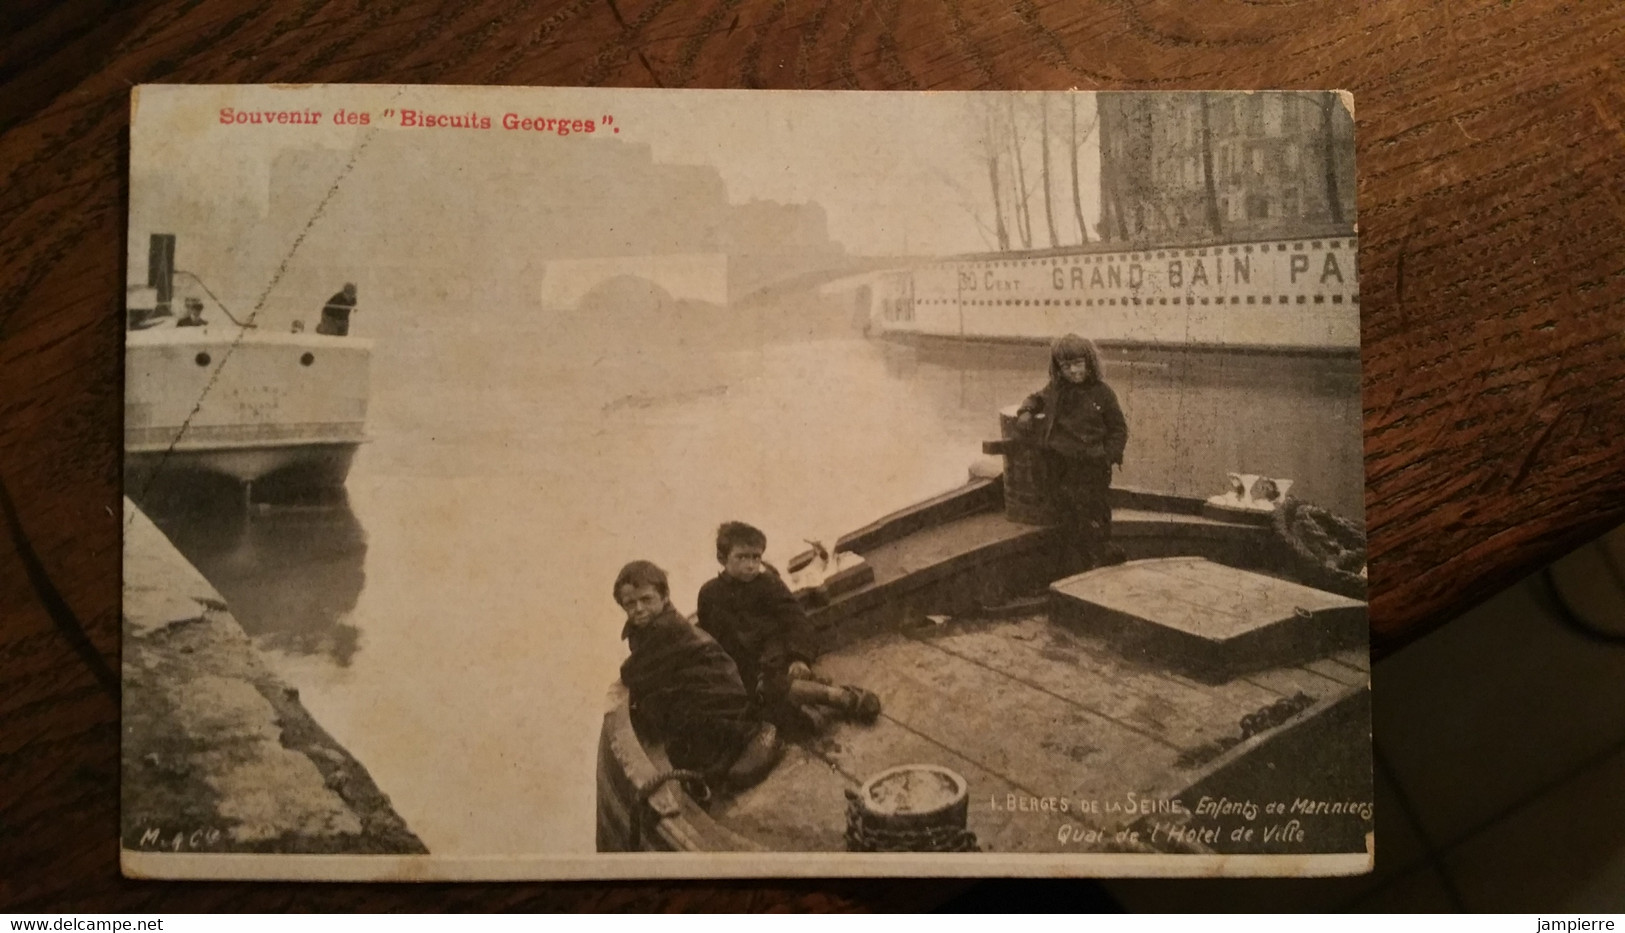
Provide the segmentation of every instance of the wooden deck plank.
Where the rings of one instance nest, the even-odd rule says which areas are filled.
[[[970,789],[969,826],[985,851],[1045,851],[1053,848],[1056,816],[1005,809],[1009,794],[1029,798],[1045,795],[1038,785],[996,773],[936,740],[896,721],[889,711],[870,727],[842,722],[824,737],[788,748],[785,760],[762,784],[714,807],[711,814],[735,831],[763,841],[770,848],[813,851],[844,848],[844,788],[856,788],[870,776],[900,764],[926,762],[951,768],[966,778]],[[820,661],[820,668],[840,682],[872,684],[885,693],[893,693],[883,671],[889,664],[884,651],[836,653]]]
[[[1233,702],[1254,709],[1270,704],[1280,697],[1278,693],[1239,676],[1220,685]],[[1211,690],[1215,685],[1197,680],[1185,674],[1175,671],[1159,671],[1158,675],[1170,681],[1198,691]]]
[[[1334,653],[1331,657],[1338,662],[1366,673],[1370,674],[1370,662],[1371,658],[1369,648],[1357,647],[1347,649]]]
[[[933,763],[958,771],[971,786],[970,827],[987,851],[1054,851],[1062,822],[1111,830],[1123,816],[1006,808],[1010,798],[1122,799],[1129,790],[1143,797],[1176,796],[1192,775],[1173,766],[1181,752],[1237,733],[1241,717],[1301,691],[1318,700],[1367,676],[1349,664],[1322,659],[1308,665],[1256,672],[1223,684],[1203,684],[1122,658],[1098,637],[1068,631],[1040,615],[1002,622],[966,622],[917,633],[883,635],[821,658],[819,668],[838,682],[860,684],[880,694],[886,711],[874,726],[843,723],[824,736],[788,749],[785,760],[762,785],[715,806],[711,812],[725,825],[777,849],[809,851],[844,849],[845,790],[888,768],[907,763]],[[974,697],[978,713],[966,716],[966,697]]]
[[[1273,702],[1278,695],[1240,678],[1217,684],[1201,682],[1178,672],[1138,662],[1121,655],[1102,637],[1056,625],[1043,615],[1012,622],[1011,638],[1041,646],[1038,650],[1057,650],[1074,655],[1070,660],[1092,676],[1113,679],[1132,691],[1160,696],[1177,703],[1199,706],[1206,703],[1222,704],[1228,713],[1238,717]]]
[[[1330,658],[1322,658],[1303,664],[1305,669],[1348,686],[1362,686],[1369,683],[1369,674]]]
[[[954,770],[966,779],[969,790],[968,825],[983,852],[1053,851],[1060,822],[1089,822],[1075,815],[1009,807],[1011,794],[1019,801],[1043,795],[993,772],[884,716],[871,726],[842,723],[824,737],[788,747],[783,761],[761,785],[713,805],[711,815],[730,829],[750,837],[772,851],[844,851],[845,789],[857,789],[865,779],[891,767],[908,763],[931,763]]]
[[[1287,667],[1253,672],[1245,675],[1245,679],[1282,697],[1289,697],[1301,692],[1318,701],[1342,689],[1345,685],[1338,681],[1303,668]]]
[[[1102,785],[1115,788],[1147,786],[1154,775],[1170,770],[1181,749],[1161,739],[1135,730],[987,668],[901,636],[885,636],[867,643],[862,651],[827,655],[819,665],[836,680],[863,684],[881,695],[888,717],[999,775],[1019,776],[1020,783],[1040,795],[1061,794],[1094,775]],[[981,714],[966,717],[964,706],[972,696]]]
[[[1042,623],[1033,626],[1009,624],[958,628],[939,635],[922,636],[922,642],[1026,682],[1101,715],[1153,733],[1182,748],[1191,748],[1235,731],[1241,717],[1258,709],[1258,703],[1236,702],[1225,688],[1192,689],[1120,658],[1104,647]]]
[[[843,724],[826,740],[813,743],[817,754],[848,775],[854,788],[878,772],[906,763],[931,763],[954,770],[966,779],[969,790],[968,827],[976,834],[979,844],[984,851],[1043,851],[1045,841],[1053,837],[1036,824],[1034,814],[1006,809],[1002,805],[1014,793],[1018,798],[1036,796],[1038,791],[995,773],[885,716],[871,727]],[[989,804],[993,798],[1000,802],[998,810]]]
[[[850,777],[803,746],[791,744],[786,749],[785,756],[761,785],[715,803],[710,815],[734,831],[751,838],[771,851],[844,851],[845,789],[859,786]]]

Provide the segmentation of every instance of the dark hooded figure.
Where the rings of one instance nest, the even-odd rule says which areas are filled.
[[[1111,544],[1111,512],[1108,495],[1113,465],[1121,465],[1128,434],[1125,418],[1113,390],[1104,382],[1099,353],[1093,342],[1075,334],[1066,334],[1052,344],[1049,384],[1026,399],[1018,409],[1018,426],[1043,449],[1073,566],[1090,569],[1121,558]]]

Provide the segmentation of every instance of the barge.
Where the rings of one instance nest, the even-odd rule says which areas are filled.
[[[966,484],[841,537],[828,560],[802,555],[787,580],[807,611],[825,650],[815,666],[837,682],[860,684],[881,696],[885,710],[874,725],[847,724],[793,745],[762,784],[726,795],[674,777],[657,737],[641,733],[620,684],[613,686],[599,744],[597,839],[600,851],[872,852],[861,811],[895,789],[900,770],[925,784],[959,834],[909,836],[931,850],[1015,853],[1364,854],[1369,851],[1372,792],[1366,602],[1304,583],[1274,521],[1289,483],[1235,475],[1229,492],[1206,499],[1113,488],[1113,539],[1124,561],[1076,574],[1061,565],[1039,458],[1017,440],[987,444],[1005,463],[976,469]],[[1005,413],[1006,438],[1012,438],[1013,411]]]
[[[1359,340],[1357,237],[1352,229],[1330,228],[1312,235],[1198,243],[1160,247],[1102,243],[1058,249],[964,255],[867,275],[865,281],[871,334],[907,342],[957,341],[1047,343],[1056,333],[1086,333],[1104,349],[1246,352],[1358,358]]]

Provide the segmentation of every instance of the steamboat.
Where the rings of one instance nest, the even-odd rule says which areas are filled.
[[[356,450],[364,441],[372,345],[366,340],[304,332],[272,333],[233,318],[218,300],[205,312],[202,298],[180,296],[174,279],[190,274],[174,269],[175,236],[155,233],[151,239],[147,284],[127,289],[125,440],[127,488],[143,487],[158,471],[197,471],[224,476],[251,489],[256,482],[286,482],[301,487],[338,487],[344,483]],[[196,287],[214,299],[199,280]]]

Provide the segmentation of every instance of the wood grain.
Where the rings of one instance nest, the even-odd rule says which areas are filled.
[[[192,0],[188,3],[14,0],[0,11],[0,382],[0,660],[0,908],[219,909],[860,908],[927,905],[962,886],[904,882],[369,887],[139,884],[116,878],[117,671],[121,326],[128,92],[133,83],[294,81],[817,88],[1349,88],[1357,97],[1368,486],[1375,645],[1389,650],[1625,517],[1625,370],[1625,5],[1548,0],[1467,0],[1447,4],[1272,0],[943,0],[938,4],[817,0],[474,0],[452,4],[420,0]]]

